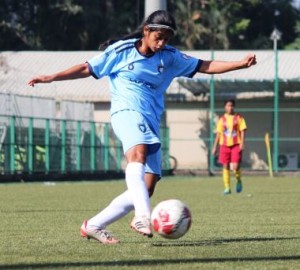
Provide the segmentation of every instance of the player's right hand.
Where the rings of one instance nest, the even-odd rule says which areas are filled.
[[[28,83],[28,85],[34,87],[35,84],[40,83],[48,83],[52,82],[52,78],[51,76],[47,76],[43,75],[41,76],[35,77],[31,79]]]

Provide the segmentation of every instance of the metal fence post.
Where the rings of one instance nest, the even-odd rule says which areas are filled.
[[[214,155],[212,154],[212,150],[214,142],[214,122],[215,104],[215,98],[214,79],[214,75],[212,75],[210,81],[210,130],[209,149],[209,155],[208,153],[209,159],[209,170],[211,174],[214,170]],[[211,60],[214,60],[214,50],[212,50],[211,53]]]
[[[79,171],[80,171],[81,167],[81,145],[80,141],[81,135],[81,121],[77,121],[76,138],[76,170]]]
[[[9,144],[10,148],[10,173],[13,174],[15,173],[15,116],[10,116],[10,140]]]
[[[277,172],[278,172],[278,147],[279,141],[278,143],[279,137],[279,124],[278,126],[279,118],[279,94],[278,75],[278,50],[276,45],[275,50],[275,73],[274,92],[274,130],[273,149],[273,163],[274,171]]]
[[[165,134],[164,138],[165,144],[165,152],[166,164],[165,162],[166,166],[166,170],[170,170],[171,168],[170,159],[170,155],[169,151],[170,147],[170,141],[169,128],[167,127],[165,127]]]
[[[51,120],[47,119],[44,121],[46,122],[45,131],[45,173],[48,174],[50,170],[50,121]]]
[[[121,165],[122,157],[122,145],[120,140],[119,139],[115,139],[118,141],[116,141],[116,145],[117,149],[116,148],[117,154],[117,169],[119,173],[122,169],[122,163]]]
[[[28,154],[28,170],[29,174],[32,174],[33,170],[33,118],[31,117],[29,118],[28,133],[28,144],[27,148]]]
[[[109,170],[109,124],[107,123],[105,123],[104,128],[104,170],[107,171]]]
[[[66,171],[66,120],[61,120],[61,162],[60,167],[61,173],[65,173]]]
[[[95,144],[95,124],[96,123],[92,122],[90,124],[90,168],[91,172],[94,172],[95,170],[95,149],[96,151]]]
[[[277,43],[281,38],[282,33],[278,30],[279,29],[274,28],[271,34],[270,39],[273,40],[273,48],[275,56],[275,70],[274,91],[274,108],[273,106],[274,112],[274,120],[273,118],[274,124],[273,145],[273,163],[274,171],[278,173],[278,150],[279,130],[279,97],[278,66],[278,52]]]

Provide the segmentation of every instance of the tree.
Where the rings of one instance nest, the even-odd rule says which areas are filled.
[[[0,26],[0,37],[1,35],[0,44],[0,50],[14,50],[27,49],[31,47],[31,43],[30,38],[26,35],[27,25],[30,23],[27,15],[29,11],[28,6],[26,2],[32,2],[23,0],[18,1],[0,0],[0,19],[1,17]]]
[[[135,30],[141,22],[144,6],[144,0],[129,1],[119,0],[105,0],[97,1],[75,0],[0,0],[0,50],[94,50],[98,48],[99,44],[108,39],[121,37]],[[278,44],[279,48],[299,48],[300,18],[299,11],[292,4],[293,0],[168,0],[168,8],[174,15],[178,25],[178,34],[170,43],[182,49],[267,49],[271,48],[270,34],[275,26],[283,33],[282,38]]]
[[[131,1],[111,0],[95,1],[73,0],[0,0],[0,14],[2,19],[0,22],[0,32],[1,36],[0,45],[0,50],[92,50],[97,49],[100,43],[109,38],[121,36],[133,30],[141,22],[137,22],[137,15],[142,13],[143,5],[138,1],[139,5],[133,5]]]
[[[295,49],[299,50],[300,48],[300,22],[299,20],[296,24],[295,29],[296,35],[297,33],[297,38],[292,42],[286,45],[285,48],[286,49],[288,49],[293,50],[291,49],[297,50]]]
[[[248,25],[240,35],[235,35],[235,33],[230,33],[229,37],[232,49],[244,49],[248,48],[259,49],[268,49],[273,46],[270,40],[270,35],[274,28],[275,27],[283,33],[282,38],[278,45],[281,49],[287,44],[291,43],[297,36],[295,29],[297,23],[300,19],[299,12],[292,4],[293,0],[274,0],[270,1],[256,0],[248,0],[244,2],[236,16],[249,19]]]
[[[283,33],[282,39],[278,46],[281,47],[292,42],[298,36],[295,27],[298,21],[300,21],[299,11],[292,5],[292,0],[272,0],[268,1],[258,0],[237,0],[233,1],[225,0],[200,0],[196,1],[188,0],[184,1],[178,0],[170,0],[170,7],[175,16],[179,26],[178,35],[176,43],[190,49],[249,49],[265,49],[270,48],[270,34],[275,26]]]

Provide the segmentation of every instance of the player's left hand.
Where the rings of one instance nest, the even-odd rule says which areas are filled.
[[[247,67],[245,68],[255,65],[257,63],[256,60],[256,55],[254,54],[248,54],[243,60],[244,64],[243,62],[244,67]]]

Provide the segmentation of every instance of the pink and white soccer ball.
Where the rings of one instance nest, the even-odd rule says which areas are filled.
[[[177,239],[181,237],[186,234],[189,229],[191,225],[192,220],[191,213],[189,209],[182,201],[174,199],[170,199],[161,202],[156,205],[152,212],[151,217],[151,224],[153,229],[160,235],[165,238],[172,239]]]

